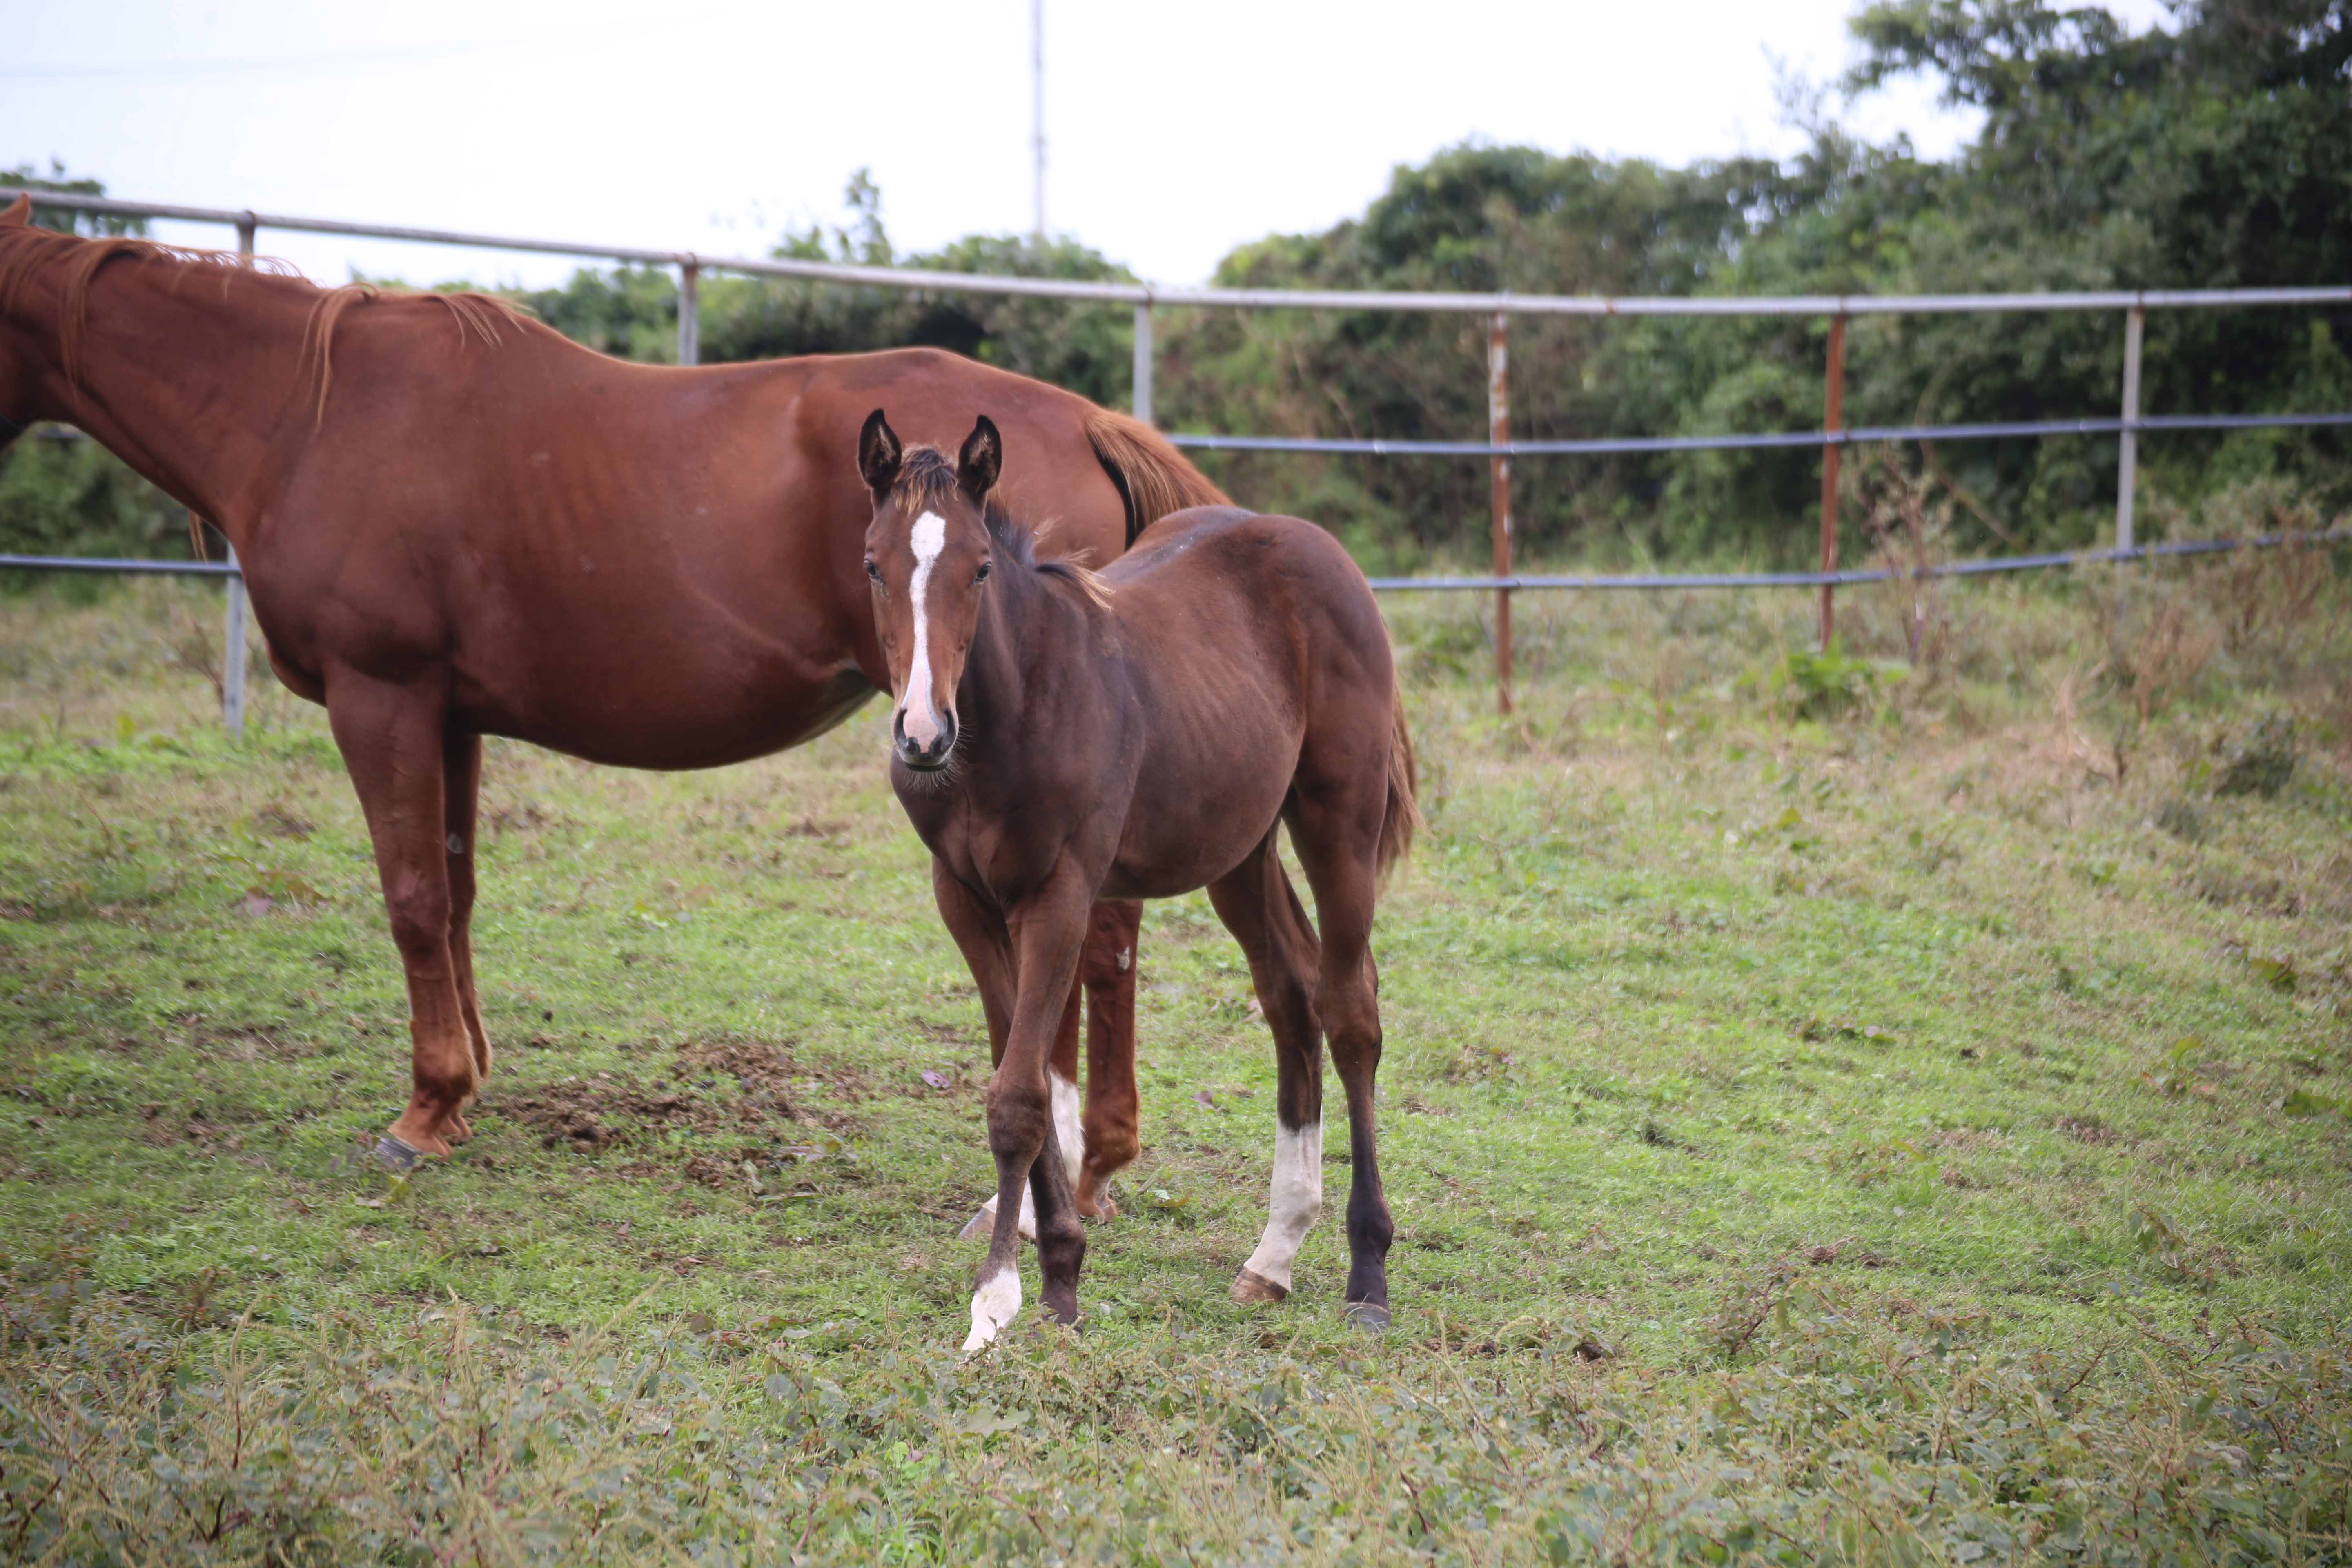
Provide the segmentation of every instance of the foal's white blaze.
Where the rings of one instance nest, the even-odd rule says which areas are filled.
[[[914,626],[914,642],[906,695],[901,705],[903,731],[908,739],[927,749],[936,743],[942,728],[934,707],[932,674],[929,657],[926,599],[928,583],[944,545],[945,521],[939,514],[927,511],[919,516],[910,536],[917,561],[910,585],[910,599]]]
[[[1256,1249],[1244,1266],[1248,1271],[1286,1290],[1291,1285],[1293,1262],[1322,1204],[1322,1121],[1297,1129],[1278,1124],[1276,1147],[1272,1173],[1269,1219]]]
[[[1048,1070],[1056,1134],[1067,1174],[1074,1188],[1084,1159],[1084,1133],[1076,1082]],[[997,1198],[992,1195],[959,1235],[964,1239],[991,1232],[997,1210]],[[1033,1242],[1036,1239],[1034,1190],[1024,1184],[1018,1226],[1021,1236]]]
[[[972,1327],[962,1347],[962,1352],[969,1355],[992,1342],[1001,1330],[1013,1321],[1022,1306],[1022,1289],[1017,1265],[1009,1265],[981,1285],[972,1298],[971,1308]]]

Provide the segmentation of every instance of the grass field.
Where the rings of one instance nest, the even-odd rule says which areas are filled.
[[[1024,1320],[982,1357],[956,1359],[978,1245],[954,1232],[986,1193],[980,1008],[929,908],[927,863],[887,788],[876,709],[803,752],[702,775],[630,775],[496,742],[487,765],[478,956],[499,1061],[468,1147],[401,1184],[359,1155],[405,1098],[405,1014],[359,816],[319,712],[272,690],[244,745],[216,738],[201,664],[216,597],[173,584],[0,604],[0,1543],[18,1560],[70,1562],[2341,1562],[2352,1555],[2352,618],[2340,563],[2318,554],[2141,583],[2118,620],[2108,583],[1846,602],[1855,648],[1892,653],[1924,626],[1922,667],[1804,658],[1801,602],[1523,599],[1521,712],[1493,717],[1476,605],[1392,603],[1432,829],[1381,910],[1383,1159],[1398,1226],[1387,1336],[1341,1324],[1343,1163],[1285,1306],[1242,1310],[1224,1292],[1264,1218],[1275,1064],[1238,954],[1199,897],[1151,906],[1140,956],[1145,1152],[1090,1239],[1081,1335]]]

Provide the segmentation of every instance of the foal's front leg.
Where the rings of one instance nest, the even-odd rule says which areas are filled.
[[[981,1268],[971,1305],[972,1327],[963,1348],[968,1353],[989,1343],[1017,1312],[1022,1302],[1018,1272],[1019,1219],[1024,1184],[1033,1198],[1045,1305],[1065,1325],[1076,1321],[1076,1285],[1087,1243],[1066,1170],[1058,1147],[1047,1068],[1083,946],[1091,889],[1066,862],[1036,891],[1007,913],[1018,973],[1017,989],[1005,1046],[990,1087],[987,1110],[990,1145],[998,1173],[997,1206],[989,1252]]]

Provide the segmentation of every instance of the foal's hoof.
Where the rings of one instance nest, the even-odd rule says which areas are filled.
[[[374,1150],[375,1158],[390,1172],[404,1174],[415,1169],[424,1158],[424,1152],[394,1136],[387,1134],[379,1140]]]
[[[1287,1288],[1265,1278],[1244,1267],[1239,1272],[1231,1289],[1231,1299],[1237,1303],[1278,1302],[1286,1300],[1289,1293]]]
[[[1370,1302],[1349,1302],[1343,1308],[1343,1316],[1351,1325],[1368,1333],[1382,1333],[1389,1328],[1391,1320],[1391,1310],[1387,1306]]]

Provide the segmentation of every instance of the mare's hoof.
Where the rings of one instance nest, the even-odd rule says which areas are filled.
[[[1387,1306],[1370,1302],[1350,1302],[1344,1307],[1343,1314],[1347,1321],[1355,1327],[1368,1333],[1382,1333],[1389,1328],[1391,1319],[1391,1310]]]
[[[387,1134],[380,1139],[374,1150],[375,1158],[389,1171],[404,1174],[415,1169],[424,1157],[424,1153],[396,1137]]]
[[[1287,1288],[1265,1278],[1244,1267],[1239,1272],[1231,1289],[1231,1299],[1237,1303],[1278,1302],[1286,1300],[1290,1291]]]

